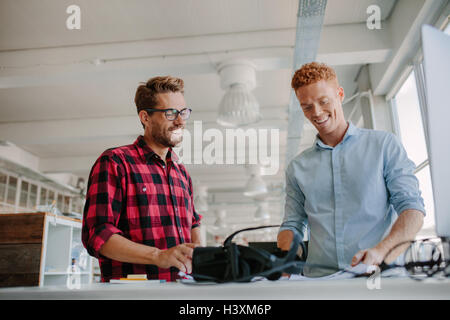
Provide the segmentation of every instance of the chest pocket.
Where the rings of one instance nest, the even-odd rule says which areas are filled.
[[[128,205],[127,209],[128,215],[131,219],[132,224],[141,228],[147,228],[161,226],[160,207],[158,204],[158,199],[156,189],[153,185],[146,183],[136,183],[132,189],[131,194],[128,195]]]

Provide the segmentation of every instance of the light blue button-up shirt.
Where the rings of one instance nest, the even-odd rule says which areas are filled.
[[[396,136],[390,133],[373,130],[357,128],[350,122],[347,131],[342,141],[334,147],[326,146],[318,137],[312,147],[306,150],[292,160],[286,171],[286,197],[284,218],[280,231],[288,229],[299,233],[302,240],[308,225],[309,231],[308,257],[303,272],[305,276],[315,277],[327,275],[341,269],[349,267],[353,256],[360,250],[374,247],[388,234],[398,214],[407,209],[414,209],[425,212],[418,181],[414,174],[415,165],[408,157],[403,147]]]

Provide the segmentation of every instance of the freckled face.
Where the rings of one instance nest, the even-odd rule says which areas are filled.
[[[301,87],[296,90],[296,95],[306,118],[311,122],[318,131],[320,136],[331,135],[342,126],[346,126],[347,124],[344,117],[342,106],[342,102],[344,98],[344,93],[343,88],[338,86],[337,81],[329,80],[322,80],[317,82]]]

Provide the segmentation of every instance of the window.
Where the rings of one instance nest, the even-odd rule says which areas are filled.
[[[416,79],[417,75],[413,70],[394,97],[396,107],[399,132],[398,132],[409,158],[416,164],[416,175],[419,181],[420,187],[424,201],[426,213],[422,230],[420,235],[425,236],[430,236],[435,235],[435,226],[433,197],[429,164],[422,116]]]
[[[64,196],[64,204],[63,209],[62,211],[67,213],[70,212],[70,197],[68,196]]]
[[[6,189],[7,179],[7,175],[1,172],[0,173],[0,202],[5,202],[6,196]]]
[[[44,205],[52,205],[55,200],[55,195],[54,191],[48,190],[48,192],[47,203]]]
[[[80,213],[82,209],[81,202],[84,200],[78,195],[72,195],[66,194],[62,191],[57,189],[51,189],[37,181],[30,180],[24,177],[18,177],[14,174],[0,169],[0,213],[7,213],[24,212],[38,210],[47,210],[50,208],[37,208],[38,205],[43,207],[55,205],[62,212],[69,212],[74,211]]]
[[[34,209],[37,204],[37,195],[38,189],[37,185],[33,184],[31,184],[30,189],[29,197],[29,201],[27,207]]]
[[[76,197],[72,199],[72,209],[70,209],[74,212],[81,213],[83,213],[84,204],[83,202],[84,200],[80,197]]]
[[[62,212],[64,211],[63,204],[63,196],[62,194],[58,194],[57,199],[57,205],[56,205],[58,209]]]
[[[25,181],[22,181],[21,184],[21,190],[20,195],[19,206],[25,208],[27,207],[28,194],[29,190],[29,183]]]
[[[17,184],[18,181],[17,178],[10,176],[9,177],[8,181],[7,198],[7,203],[11,205],[15,205],[16,200]]]
[[[42,187],[41,186],[40,197],[39,205],[43,206],[47,204],[47,189]]]
[[[424,162],[428,158],[425,139],[424,131],[421,114],[415,79],[415,74],[413,70],[395,97],[400,131],[399,133],[403,144],[407,152],[409,157],[417,166]]]

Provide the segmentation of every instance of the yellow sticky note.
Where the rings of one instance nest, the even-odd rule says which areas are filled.
[[[147,280],[147,274],[129,274],[126,279],[129,280]]]

